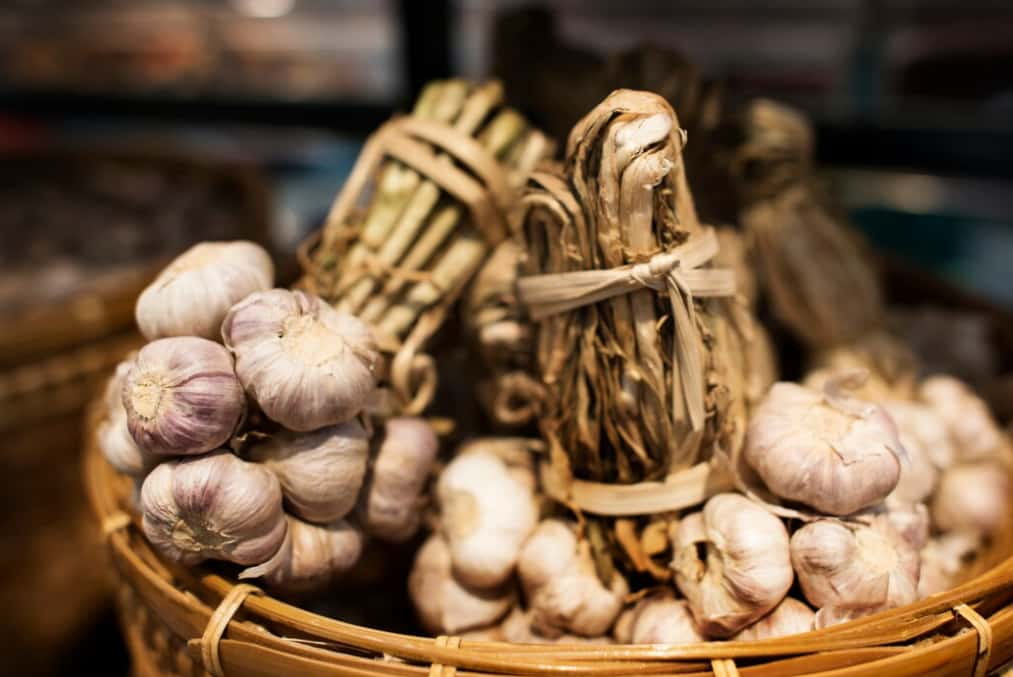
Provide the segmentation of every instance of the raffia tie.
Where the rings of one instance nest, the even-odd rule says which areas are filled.
[[[673,420],[681,420],[680,402],[684,402],[693,431],[701,430],[704,420],[703,381],[702,358],[699,351],[700,338],[697,327],[694,298],[732,296],[736,291],[735,271],[722,268],[700,268],[719,252],[719,242],[713,229],[707,228],[699,235],[666,251],[655,255],[645,262],[625,265],[611,269],[579,271],[523,277],[518,282],[518,297],[532,318],[539,320],[646,288],[668,292],[674,320],[674,334],[672,350],[672,365],[678,365],[680,379],[673,379]]]

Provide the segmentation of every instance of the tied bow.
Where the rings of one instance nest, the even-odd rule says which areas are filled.
[[[700,268],[719,252],[719,243],[714,230],[709,228],[679,245],[651,257],[648,261],[604,270],[590,270],[522,277],[518,282],[518,298],[535,321],[645,288],[668,292],[674,321],[672,364],[678,365],[680,379],[673,379],[673,420],[681,420],[680,403],[684,402],[692,429],[697,432],[702,428],[705,415],[703,398],[704,382],[693,298],[730,296],[735,293],[736,283],[734,271],[723,268]]]

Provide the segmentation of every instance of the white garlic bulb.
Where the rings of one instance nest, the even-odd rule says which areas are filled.
[[[204,242],[195,245],[178,257],[140,294],[135,307],[135,318],[141,332],[148,341],[173,336],[195,336],[218,341],[222,322],[230,307],[252,293],[269,289],[273,286],[274,270],[270,257],[264,249],[255,243],[246,241]]]
[[[882,501],[897,486],[901,471],[900,458],[904,452],[892,423],[881,407],[837,392],[839,381],[831,378],[822,394],[790,382],[780,382],[774,385],[754,413],[748,427],[744,449],[745,459],[762,480],[768,489],[781,498],[801,503],[825,514],[846,515]]]
[[[1007,499],[1009,488],[1009,476],[1004,467],[996,462],[983,461],[954,465],[943,472],[931,506],[932,516],[936,527],[944,531],[967,531],[987,535],[995,533],[1005,522],[1007,510]]]
[[[274,556],[262,564],[247,569],[240,573],[239,579],[262,578],[269,585],[287,592],[304,592],[325,587],[337,576],[353,567],[359,559],[363,546],[363,537],[360,530],[343,520],[324,525],[311,524],[290,516],[286,516],[288,527],[284,542]]]
[[[733,637],[734,640],[757,640],[781,637],[808,632],[813,629],[816,615],[811,608],[802,602],[792,597],[786,597],[774,610]]]
[[[912,417],[909,408],[917,409],[917,405],[913,405],[902,401],[888,401],[882,405],[896,425],[898,437],[906,452],[906,462],[901,464],[900,478],[896,486],[886,499],[889,504],[911,506],[927,500],[935,486],[939,473],[922,441],[916,435],[917,431],[911,429]]]
[[[369,436],[359,421],[353,420],[345,423],[306,433],[279,432],[251,449],[249,458],[264,465],[273,471],[280,481],[286,504],[294,514],[308,521],[325,524],[333,522],[347,515],[355,505],[366,471],[369,449]]]
[[[142,477],[156,465],[160,458],[141,449],[130,434],[127,421],[127,415],[122,402],[122,385],[128,371],[132,368],[133,362],[131,358],[120,363],[107,384],[104,395],[105,412],[106,416],[99,425],[96,432],[98,445],[109,463],[120,472],[135,477]]]
[[[423,491],[436,459],[438,448],[438,440],[432,428],[424,419],[412,417],[394,417],[385,422],[385,436],[372,467],[363,496],[362,519],[366,529],[371,535],[389,542],[404,542],[418,531],[422,517]]]
[[[633,608],[623,612],[617,621],[613,633],[617,642],[625,644],[679,644],[701,642],[704,638],[698,628],[685,600],[678,600],[670,593],[652,595],[639,600]]]
[[[375,387],[375,373],[380,359],[370,329],[357,318],[334,309],[318,297],[299,291],[275,289],[250,295],[230,309],[222,325],[222,336],[225,344],[236,357],[236,372],[247,393],[269,418],[292,430],[307,431],[348,421],[362,410]]]
[[[931,527],[931,521],[927,506],[922,503],[911,505],[891,505],[888,499],[884,514],[887,520],[900,536],[915,549],[919,550],[925,545],[929,538]]]
[[[820,520],[807,524],[793,534],[791,540],[791,558],[806,599],[821,610],[817,613],[817,627],[822,627],[879,611],[911,603],[916,600],[919,571],[919,552],[903,539],[884,518],[878,517],[870,524],[846,524],[834,519]]]
[[[597,637],[607,633],[620,613],[624,598],[629,589],[625,579],[616,572],[607,586],[598,578],[588,543],[584,540],[579,541],[572,525],[561,520],[549,519],[541,522],[523,546],[518,561],[518,572],[532,616],[532,629],[551,639],[567,633],[588,637]]]
[[[433,635],[456,634],[472,629],[488,626],[503,617],[516,602],[516,596],[512,586],[506,585],[491,589],[480,590],[466,587],[453,575],[449,547],[441,537],[433,534],[417,553],[408,581],[409,593],[424,628]]]
[[[245,400],[242,388],[234,372],[232,358],[222,346],[206,339],[193,337],[174,337],[157,340],[146,345],[138,352],[135,363],[125,376],[122,392],[122,402],[127,414],[130,433],[139,446],[147,452],[164,456],[201,454],[222,446],[229,440],[245,412]]]
[[[950,532],[932,539],[923,547],[920,553],[921,565],[918,586],[918,596],[923,598],[933,594],[949,590],[955,585],[962,570],[973,558],[982,545],[981,536],[971,532]]]
[[[687,599],[695,620],[705,636],[715,638],[729,637],[754,622],[774,608],[785,596],[793,581],[787,530],[781,520],[740,494],[725,493],[714,496],[705,504],[703,511],[690,514],[682,519],[675,533],[672,566],[677,586]]]
[[[955,442],[959,458],[964,461],[987,460],[1008,452],[1009,442],[991,414],[987,404],[966,385],[958,380],[948,376],[934,376],[927,379],[921,384],[918,394],[921,400],[927,403],[947,426]]]
[[[958,455],[947,425],[929,405],[912,400],[903,400],[892,399],[881,402],[897,429],[899,439],[907,452],[912,465],[919,463],[917,456],[920,450],[922,457],[927,457],[935,469],[943,469],[953,464],[957,460]]]
[[[468,631],[460,635],[464,639],[522,644],[586,644],[605,645],[614,643],[610,637],[604,636],[590,638],[564,634],[554,638],[547,638],[534,631],[531,626],[533,614],[516,605],[501,622],[495,625]]]
[[[220,450],[201,456],[163,462],[149,473],[142,486],[141,499],[144,532],[151,544],[170,559],[189,565],[208,559],[225,560],[244,565],[257,565],[270,559],[282,545],[287,528],[282,506],[281,489],[275,476],[263,466],[243,461],[228,451]]]
[[[492,587],[503,583],[513,572],[522,545],[536,526],[538,515],[532,491],[516,479],[504,462],[496,455],[478,448],[456,457],[441,473],[436,491],[441,513],[441,529],[450,547],[455,573],[462,582],[475,587]]]

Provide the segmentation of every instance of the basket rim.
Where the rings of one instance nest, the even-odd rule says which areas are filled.
[[[420,637],[365,627],[318,615],[265,594],[248,597],[242,608],[243,620],[232,618],[219,645],[226,665],[244,651],[260,655],[266,650],[299,661],[340,665],[351,670],[367,668],[392,674],[426,674],[409,668],[438,664],[481,673],[542,674],[650,674],[660,672],[710,670],[709,662],[724,660],[796,659],[805,657],[841,655],[842,665],[870,664],[864,660],[896,666],[928,650],[953,650],[946,662],[962,659],[975,663],[982,652],[973,632],[946,636],[941,634],[956,618],[955,607],[966,605],[985,618],[996,635],[989,643],[1012,655],[983,655],[990,669],[1013,656],[1013,646],[1004,646],[1013,634],[1013,557],[1008,558],[963,584],[915,603],[836,626],[785,638],[751,641],[706,642],[681,645],[528,645],[465,639],[456,647],[447,646],[446,638]],[[186,569],[165,561],[146,545],[134,518],[126,529],[116,529],[107,534],[107,546],[117,571],[173,631],[189,642],[188,651],[199,658],[199,640],[214,609],[202,600],[221,601],[237,583],[203,567]],[[85,482],[91,506],[101,523],[124,511],[113,487],[119,476],[100,453],[94,432],[101,414],[97,405],[91,408],[85,432],[84,461]],[[266,631],[260,623],[285,630],[283,636]],[[415,666],[397,662],[375,660],[384,657],[419,664]],[[309,640],[336,650],[308,645]]]

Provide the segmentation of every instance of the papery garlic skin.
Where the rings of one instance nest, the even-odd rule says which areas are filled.
[[[1007,500],[1009,489],[1009,475],[1000,463],[985,461],[954,465],[943,472],[931,505],[931,512],[935,526],[942,531],[964,531],[988,535],[995,533],[1005,524],[1007,510]]]
[[[916,404],[900,401],[887,401],[882,405],[896,425],[899,440],[905,449],[907,456],[906,462],[901,464],[900,478],[896,486],[886,499],[888,504],[901,506],[910,506],[924,502],[929,498],[938,480],[939,472],[919,434],[924,426],[919,425],[922,413],[921,408]]]
[[[932,539],[921,549],[920,556],[921,563],[918,587],[919,598],[950,590],[956,583],[963,568],[976,554],[982,546],[981,537],[977,534],[966,532],[951,532]]]
[[[121,362],[108,382],[104,393],[105,417],[99,424],[96,433],[97,443],[109,463],[119,472],[135,477],[142,477],[160,461],[159,457],[146,452],[138,446],[129,432],[126,413],[122,401],[122,385],[128,372],[133,366],[132,359]]]
[[[627,582],[616,572],[607,587],[598,579],[587,541],[578,541],[573,525],[561,520],[549,519],[541,522],[523,546],[518,561],[517,569],[532,616],[532,628],[543,636],[554,638],[567,633],[588,637],[597,637],[607,633],[622,609],[623,599],[629,590]]]
[[[956,462],[958,453],[947,425],[932,407],[918,401],[892,399],[881,402],[897,428],[899,438],[913,464],[919,451],[926,457],[937,470],[944,469]]]
[[[408,582],[409,593],[424,628],[433,635],[456,634],[472,629],[488,626],[503,617],[517,600],[512,586],[506,585],[491,589],[480,590],[464,586],[453,574],[449,547],[439,535],[432,535],[418,551]]]
[[[310,522],[329,524],[346,516],[355,505],[366,471],[369,449],[369,436],[361,424],[354,420],[308,433],[279,432],[250,450],[249,459],[263,464],[275,473],[281,485],[286,504],[295,515]]]
[[[966,385],[958,380],[948,376],[933,376],[923,381],[918,392],[919,398],[930,406],[938,417],[946,424],[954,440],[960,461],[968,461],[994,459],[1001,453],[1008,452],[1009,442],[992,416],[987,404]]]
[[[830,624],[911,603],[918,598],[919,552],[903,539],[884,518],[879,517],[871,525],[859,524],[846,525],[838,520],[820,520],[807,524],[793,534],[791,540],[791,559],[806,599],[820,610],[817,615],[817,627],[825,627]]]
[[[234,372],[232,358],[222,346],[206,339],[194,337],[175,337],[157,340],[146,345],[138,352],[135,363],[126,374],[122,389],[122,403],[127,414],[129,431],[138,446],[149,453],[164,456],[201,454],[226,445],[246,411],[242,387]]]
[[[685,600],[677,600],[670,594],[665,595],[654,595],[640,599],[633,608],[623,613],[617,621],[613,633],[617,641],[624,644],[681,644],[705,641],[691,613]]]
[[[776,638],[809,632],[813,629],[816,614],[808,605],[792,597],[786,597],[774,610],[733,637],[734,640],[756,640]]]
[[[918,551],[928,542],[931,529],[931,521],[929,511],[925,504],[920,503],[913,505],[891,505],[889,499],[886,504],[886,510],[885,515],[887,520],[901,538]]]
[[[465,584],[476,587],[494,587],[506,581],[513,572],[523,543],[535,528],[538,515],[532,491],[516,479],[507,466],[499,457],[487,451],[476,449],[471,452],[459,455],[441,472],[436,491],[441,513],[441,530],[450,546],[455,575]]]
[[[335,310],[320,298],[303,292],[275,289],[250,295],[230,309],[222,324],[222,335],[225,345],[235,356],[237,374],[247,393],[268,417],[293,431],[308,431],[348,421],[362,410],[375,387],[375,373],[380,359],[372,334],[365,324],[349,314]]]
[[[222,322],[230,307],[252,293],[270,289],[274,282],[274,268],[269,255],[261,246],[249,241],[203,242],[195,245],[175,259],[158,276],[139,296],[135,308],[135,318],[142,335],[148,340],[174,336],[194,336],[219,341]]]
[[[255,565],[267,561],[279,550],[285,538],[287,527],[283,511],[280,485],[274,475],[261,465],[243,461],[228,451],[220,450],[201,456],[163,462],[147,475],[141,490],[143,529],[149,542],[161,553],[172,560],[191,565],[211,558],[246,565]]]
[[[284,542],[275,555],[265,563],[247,569],[240,573],[239,579],[262,578],[268,585],[286,592],[304,592],[323,588],[341,574],[352,568],[358,561],[362,552],[364,540],[360,530],[342,519],[326,525],[311,524],[291,516],[286,516],[288,527]]]
[[[590,637],[585,637],[567,634],[562,634],[552,638],[546,637],[534,631],[532,626],[534,615],[530,610],[525,610],[518,606],[513,608],[504,620],[498,625],[501,641],[523,644],[592,644],[601,645],[614,643],[608,636]]]
[[[894,490],[900,478],[901,468],[898,456],[904,452],[892,423],[881,407],[848,397],[843,403],[827,394],[817,392],[793,383],[780,382],[774,385],[754,413],[747,430],[744,449],[745,459],[772,492],[781,498],[799,502],[828,515],[847,515],[879,502]]]
[[[785,596],[793,581],[787,530],[781,520],[740,494],[724,493],[712,497],[701,512],[692,513],[681,520],[675,534],[672,567],[679,590],[685,595],[696,622],[705,636],[713,638],[729,637],[757,620],[774,608]],[[707,551],[702,561],[699,556],[698,548],[701,544]]]
[[[385,422],[385,435],[374,462],[363,495],[362,520],[369,533],[382,540],[395,543],[407,541],[418,531],[422,517],[423,491],[436,459],[439,446],[437,437],[431,426],[424,419],[413,417],[394,417]]]

